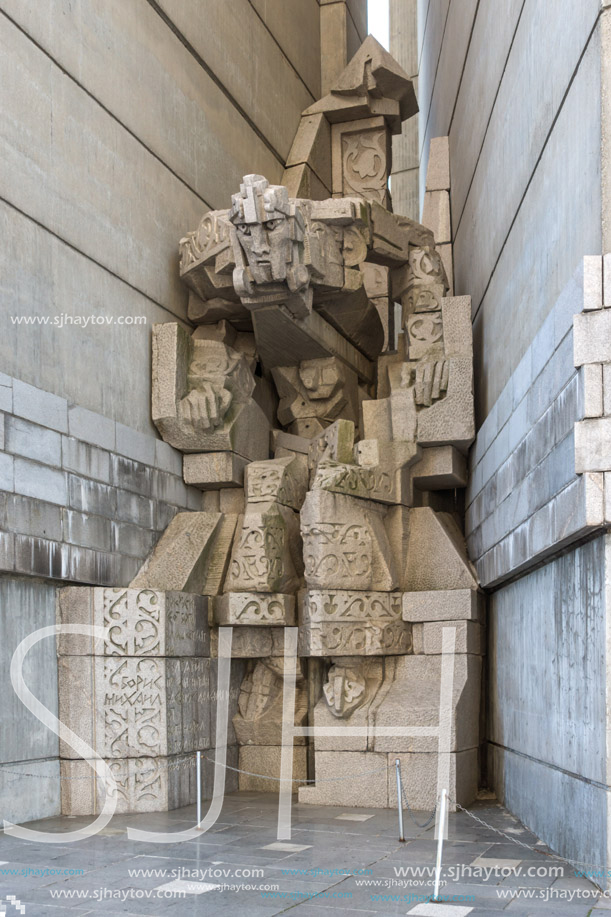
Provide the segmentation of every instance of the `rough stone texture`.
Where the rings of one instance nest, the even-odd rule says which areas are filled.
[[[195,657],[171,658],[139,657],[61,656],[59,660],[59,708],[61,721],[103,757],[158,757],[207,748],[210,743],[209,660]],[[79,757],[68,744],[60,741],[60,758]]]
[[[398,580],[384,526],[384,512],[380,504],[318,490],[308,492],[301,514],[301,529],[304,541],[305,580],[309,588],[346,588],[364,590],[390,591],[398,587]]]
[[[450,164],[449,141],[449,137],[437,137],[430,140],[429,153],[426,174],[426,191],[449,191],[450,187]]]
[[[216,490],[224,488],[242,487],[244,480],[244,471],[248,463],[247,459],[233,452],[224,451],[199,454],[186,454],[183,459],[183,472],[185,483],[206,490]]]
[[[433,232],[436,244],[451,242],[450,201],[449,191],[443,190],[436,190],[434,191],[429,191],[425,194],[422,215],[422,223]]]
[[[458,487],[465,487],[467,483],[467,465],[465,457],[452,445],[445,446],[429,447],[421,450],[421,458],[412,466],[412,479],[415,486],[424,491],[451,489]]]
[[[282,594],[247,593],[231,592],[219,597],[214,600],[214,616],[217,624],[227,626],[239,625],[244,626],[278,625],[287,626],[292,626],[296,625],[295,596]]]
[[[174,755],[170,757],[145,757],[104,759],[116,782],[116,813],[165,811],[193,804],[197,795],[194,756]],[[89,762],[80,759],[60,761],[62,815],[74,816],[97,815],[102,809],[105,797],[104,780],[96,776]]]
[[[403,592],[402,599],[404,620],[415,623],[439,621],[476,620],[483,618],[484,602],[484,596],[474,588],[468,589],[456,589],[408,592]]]
[[[442,662],[442,655],[412,655],[397,658],[393,680],[385,697],[376,711],[375,721],[377,726],[397,727],[419,726],[437,728],[440,723],[440,693]],[[482,662],[480,656],[457,653],[445,657],[453,668],[452,708],[449,712],[450,722],[442,718],[442,729],[449,729],[449,751],[460,751],[479,746],[479,712]],[[439,746],[439,736],[375,736],[374,745],[376,751],[410,751],[435,753]],[[452,627],[459,626],[452,623],[444,626]]]
[[[291,509],[281,504],[271,501],[247,505],[243,516],[239,519],[228,571],[224,588],[224,592],[276,592],[288,594],[295,592],[299,584],[303,569],[302,551],[298,515]]]
[[[411,806],[430,811],[435,805],[437,793],[437,780],[439,759],[443,756],[424,753],[399,753],[398,757],[401,763],[401,770],[404,792]],[[478,786],[477,778],[478,750],[474,748],[456,753],[443,753],[449,755],[450,763],[449,767],[450,777],[449,796],[464,806],[470,806],[477,796]],[[396,781],[394,771],[389,768],[388,785],[388,804],[391,808],[397,805]],[[455,807],[450,803],[450,811],[455,811]]]
[[[146,589],[117,589],[81,586],[59,589],[57,595],[57,623],[64,625],[83,625],[110,628],[106,639],[76,634],[60,634],[57,639],[58,655],[154,656],[208,656],[210,649],[208,618],[208,601],[207,597],[177,592],[163,592]]]
[[[608,471],[611,467],[611,417],[601,417],[584,420],[575,424],[575,473]]]
[[[269,746],[256,745],[239,747],[239,766],[242,771],[250,771],[250,774],[239,773],[239,789],[243,791],[276,792],[279,785],[278,780],[280,776],[281,756],[281,748],[275,745]],[[297,788],[307,779],[306,749],[302,746],[294,746],[293,751],[293,785],[293,792],[297,792]]]
[[[308,478],[308,467],[304,456],[295,456],[250,463],[247,468],[245,489],[247,503],[250,505],[272,501],[272,500],[298,511],[301,507],[307,490]]]
[[[238,517],[226,514],[203,513],[179,513],[173,519],[147,561],[130,585],[134,588],[145,588],[215,595],[220,592],[228,561],[233,537]]]
[[[232,646],[232,658],[238,659],[261,658],[273,656],[284,656],[284,626],[271,626],[263,627],[246,625],[233,629]],[[211,633],[211,657],[218,657],[218,630],[214,627]]]
[[[408,532],[405,559],[402,576],[402,588],[406,591],[429,591],[435,589],[474,589],[478,584],[474,568],[468,559],[463,535],[453,517],[446,513],[437,513],[429,507],[410,508],[407,524]]]
[[[468,621],[449,622],[440,622],[424,623],[413,625],[413,654],[437,655],[442,653],[443,629],[451,626],[455,628],[455,653],[467,653],[479,655],[485,650],[482,639],[482,629],[479,623]]]
[[[611,361],[611,313],[605,310],[600,310],[589,312],[584,312],[575,316],[573,333],[574,341],[574,362],[575,366],[592,363],[603,363]]]
[[[299,654],[306,656],[391,655],[408,653],[411,647],[411,632],[409,626],[403,626],[401,620],[401,598],[399,593],[345,591],[331,590],[325,591],[306,591],[300,595],[299,620],[300,625],[299,642]]]
[[[299,802],[320,805],[360,806],[365,800],[370,807],[386,808],[388,804],[388,789],[386,769],[387,763],[387,755],[352,751],[319,751],[316,756],[316,773],[317,785],[299,788]],[[338,782],[337,776],[351,777]]]
[[[233,727],[240,746],[282,746],[283,700],[283,674],[285,670],[285,659],[270,657],[248,663],[246,674],[241,684],[238,700],[238,710],[233,719]],[[294,725],[300,726],[306,723],[308,711],[308,690],[300,662],[296,671]],[[306,744],[306,737],[299,736],[294,738],[296,744],[302,746]]]

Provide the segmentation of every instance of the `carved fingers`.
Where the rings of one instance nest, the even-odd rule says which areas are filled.
[[[417,405],[430,406],[434,401],[438,400],[447,389],[449,374],[449,363],[443,359],[436,361],[424,361],[418,364],[415,370],[415,401]]]

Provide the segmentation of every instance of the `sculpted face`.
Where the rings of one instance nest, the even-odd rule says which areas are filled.
[[[323,688],[325,698],[331,713],[338,718],[345,718],[366,702],[367,698],[367,688],[365,678],[355,669],[351,667],[333,665],[329,671],[327,684]]]
[[[285,280],[287,275],[287,266],[292,260],[292,244],[289,219],[281,214],[274,218],[258,222],[238,222],[234,223],[239,243],[246,257],[254,282],[262,284]]]
[[[299,366],[299,376],[302,383],[308,392],[309,397],[314,400],[330,399],[341,384],[342,380],[336,359],[332,358],[326,358],[302,361]]]

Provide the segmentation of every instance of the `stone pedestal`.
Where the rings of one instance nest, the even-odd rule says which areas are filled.
[[[207,617],[207,597],[183,593],[164,593],[149,589],[110,589],[98,587],[70,587],[60,591],[58,599],[58,621],[63,624],[92,624],[108,629],[104,639],[77,635],[61,635],[58,640],[59,666],[59,714],[61,721],[108,762],[117,780],[118,811],[156,811],[189,804],[195,801],[194,752],[211,746],[210,644]],[[95,814],[100,808],[103,792],[102,782],[68,744],[62,741],[60,745],[62,776],[62,810],[64,814]]]

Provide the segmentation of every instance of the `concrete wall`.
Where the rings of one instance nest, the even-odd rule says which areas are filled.
[[[574,550],[494,593],[489,603],[489,660],[488,737],[490,778],[501,800],[525,823],[557,851],[580,851],[577,859],[596,864],[606,863],[609,810],[607,738],[607,653],[609,610],[606,582],[611,558],[611,537],[602,536]]]
[[[422,201],[430,138],[449,136],[455,293],[472,295],[474,336],[477,439],[471,451],[466,526],[469,547],[482,583],[489,590],[488,781],[502,800],[552,847],[573,858],[608,863],[609,761],[605,691],[611,678],[607,644],[609,545],[605,533],[611,523],[608,466],[598,466],[595,473],[578,474],[575,462],[575,424],[590,416],[586,380],[601,370],[574,369],[574,314],[602,308],[602,283],[593,303],[582,258],[609,250],[609,105],[611,26],[609,3],[591,0],[570,4],[555,0],[418,0],[420,197]]]
[[[302,111],[321,95],[324,69],[321,59],[321,7],[318,0],[149,0],[51,0],[45,3],[0,0],[0,237],[0,295],[5,321],[0,344],[0,667],[6,679],[8,661],[21,636],[54,620],[54,592],[60,582],[126,585],[176,511],[201,508],[201,493],[183,485],[180,455],[161,441],[150,420],[151,328],[154,321],[186,320],[187,292],[178,277],[178,241],[210,208],[226,207],[243,174],[257,172],[278,182]],[[34,722],[21,731],[22,711],[10,700],[1,712],[0,790],[4,817],[21,821],[58,812],[57,741]],[[326,50],[333,60],[348,60],[366,33],[366,0],[341,1],[344,27],[326,34]],[[52,707],[56,702],[55,649],[49,642],[37,650],[41,663],[32,670],[32,689]],[[12,769],[55,775],[51,781],[10,775]],[[13,695],[7,682],[2,696]]]

